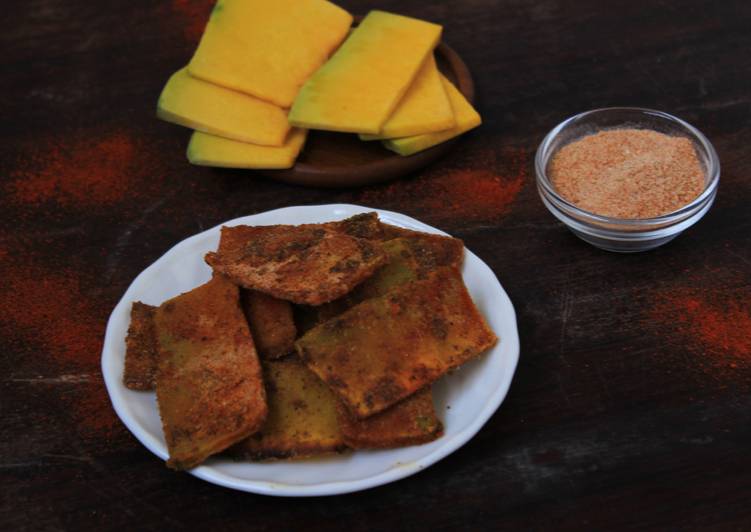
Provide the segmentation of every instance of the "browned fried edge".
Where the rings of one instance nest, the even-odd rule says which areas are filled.
[[[384,410],[376,414],[369,418],[360,419],[353,415],[344,403],[340,399],[337,402],[337,411],[342,438],[346,445],[356,450],[359,449],[394,448],[427,443],[435,440],[443,436],[444,430],[443,424],[433,409],[433,416],[436,421],[436,425],[433,431],[427,432],[423,434],[409,437],[395,438],[390,445],[376,444],[377,440],[372,440],[366,437],[358,437],[348,434],[341,420],[345,418],[351,423],[366,423],[374,417],[387,413],[389,409]],[[389,408],[397,407],[403,402],[413,396],[411,395]]]
[[[158,347],[153,322],[154,313],[157,307],[137,301],[132,303],[131,312],[131,319],[126,338],[126,350],[124,363],[123,382],[128,389],[139,391],[153,391],[156,386],[156,379],[158,356]]]

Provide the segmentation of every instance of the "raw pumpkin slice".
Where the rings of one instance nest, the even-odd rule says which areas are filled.
[[[357,133],[377,134],[405,94],[423,63],[436,46],[441,34],[441,26],[416,19],[379,11],[371,11],[326,64],[322,67],[305,83],[293,105],[288,118],[291,124],[299,127]]]
[[[218,0],[215,6],[198,47],[188,66],[189,73],[195,76],[220,85],[247,93],[285,108],[290,106],[303,83],[324,63],[331,53],[346,37],[352,22],[352,16],[343,9],[325,0]]]
[[[290,128],[285,112],[282,108],[254,97],[195,78],[189,75],[186,67],[172,75],[161,94],[157,106],[157,116],[164,120],[212,134],[244,142],[270,146],[282,146]]]
[[[477,112],[456,87],[444,77],[442,79],[454,112],[456,124],[453,128],[445,131],[414,136],[386,140],[382,141],[385,147],[401,155],[406,156],[416,153],[453,138],[480,125],[482,121],[480,116]]]
[[[375,135],[360,134],[361,140],[375,140],[410,136],[450,129],[455,126],[455,120],[451,106],[441,80],[434,56],[431,54],[421,68],[412,84],[394,112],[385,123],[381,132]]]
[[[189,162],[195,165],[234,168],[259,169],[280,169],[292,167],[305,141],[307,134],[307,130],[295,128],[291,131],[285,143],[279,147],[264,146],[236,141],[197,131],[193,133],[188,147],[187,154]]]

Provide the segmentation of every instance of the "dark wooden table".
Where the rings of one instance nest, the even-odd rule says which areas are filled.
[[[0,341],[0,530],[170,529],[181,528],[277,530],[634,529],[751,529],[751,82],[751,4],[744,1],[697,0],[649,2],[582,0],[420,2],[416,0],[348,1],[341,4],[358,13],[377,7],[444,23],[446,40],[463,56],[474,73],[484,125],[457,144],[451,155],[420,173],[389,184],[349,190],[325,190],[282,185],[249,173],[190,167],[183,156],[189,132],[154,119],[155,101],[168,75],[189,60],[212,2],[183,0],[144,1],[18,0],[4,3],[0,34],[0,188]],[[454,234],[493,268],[516,306],[521,342],[521,361],[507,399],[476,437],[455,453],[416,476],[364,492],[328,498],[282,499],[231,491],[170,470],[135,439],[114,414],[98,367],[107,317],[133,278],[177,242],[227,219],[289,205],[352,202],[402,212]],[[543,208],[535,189],[531,158],[540,140],[559,120],[588,108],[622,104],[652,107],[678,115],[699,127],[715,144],[724,168],[715,206],[701,222],[664,248],[643,254],[620,255],[599,251],[575,238]]]

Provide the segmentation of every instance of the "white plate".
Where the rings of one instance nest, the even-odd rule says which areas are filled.
[[[433,385],[436,409],[445,426],[445,435],[432,443],[390,450],[360,451],[318,459],[285,462],[243,463],[213,457],[189,472],[195,476],[216,484],[253,493],[282,496],[314,496],[347,493],[374,487],[409,476],[433,464],[457,449],[475,435],[503,401],[509,388],[519,358],[519,343],[513,306],[491,269],[475,255],[467,250],[463,270],[464,280],[475,302],[501,341],[491,350]],[[114,310],[108,322],[102,356],[102,369],[107,389],[116,412],[128,428],[150,451],[165,460],[168,456],[154,393],[128,390],[122,383],[126,335],[132,301],[139,301],[154,305],[206,282],[210,277],[210,269],[203,261],[204,253],[217,249],[220,231],[218,226],[181,241],[136,278]],[[352,205],[330,205],[289,207],[232,220],[222,225],[260,225],[314,223],[343,219],[359,213],[377,211],[382,221],[410,229],[439,234],[445,233],[409,217],[396,213]]]

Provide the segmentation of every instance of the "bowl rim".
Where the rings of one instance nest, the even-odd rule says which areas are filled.
[[[665,112],[649,108],[624,106],[598,108],[579,113],[562,121],[547,133],[538,147],[535,155],[534,164],[537,183],[552,202],[558,203],[581,218],[579,222],[583,220],[599,225],[622,226],[634,228],[645,226],[667,226],[690,215],[708,201],[712,200],[719,184],[720,172],[720,161],[714,146],[702,132],[684,120]],[[701,194],[685,205],[676,210],[656,217],[642,218],[619,218],[602,215],[583,209],[567,200],[557,193],[546,173],[547,164],[552,154],[548,152],[551,144],[561,132],[574,122],[592,115],[614,112],[630,112],[650,115],[677,124],[685,129],[694,143],[699,145],[706,155],[708,164],[706,173],[709,177]]]

